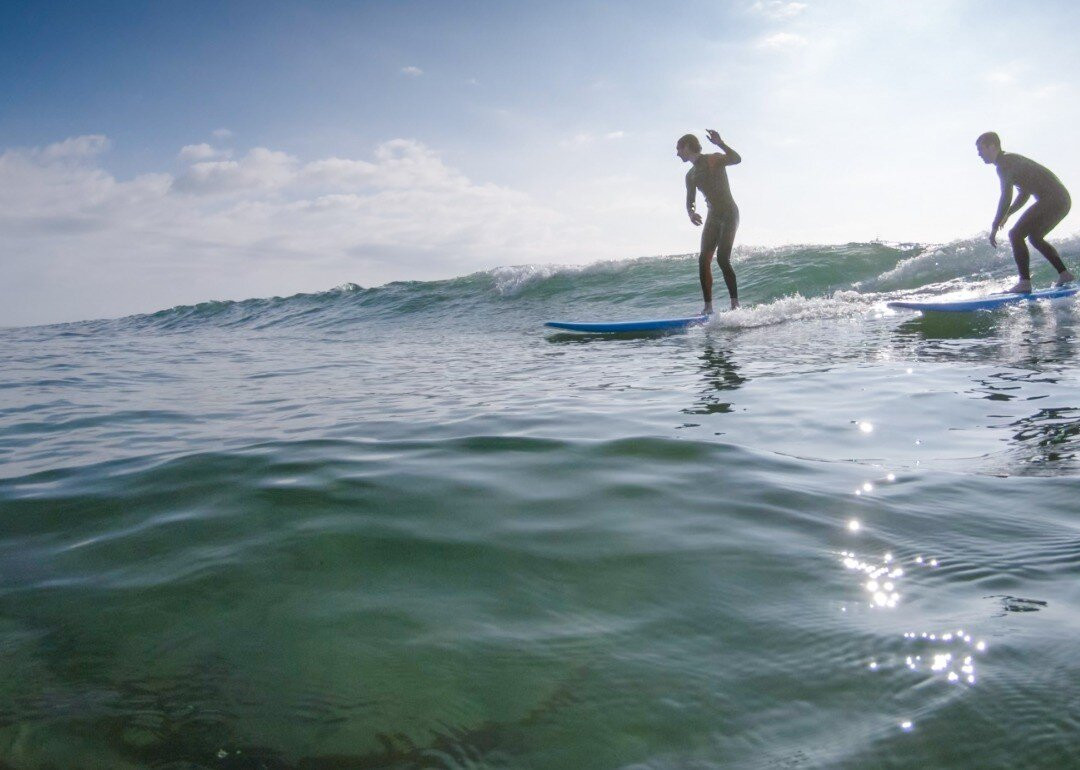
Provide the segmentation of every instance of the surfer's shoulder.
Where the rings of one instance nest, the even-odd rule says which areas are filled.
[[[1013,170],[1021,167],[1028,166],[1039,165],[1025,156],[1015,153],[1007,153],[1003,151],[998,158],[996,165],[1000,169]]]
[[[1014,170],[1015,166],[1015,159],[1020,156],[1002,151],[994,163],[997,172],[1000,177],[1004,178]]]

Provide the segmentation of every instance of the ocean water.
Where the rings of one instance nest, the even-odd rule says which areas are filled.
[[[181,307],[144,316],[0,331],[0,768],[396,768],[1058,768],[1080,764],[1080,504],[1080,303],[1070,300],[943,317],[887,310],[890,298],[988,293],[1013,278],[1008,252],[971,239],[941,246],[872,243],[739,250],[736,261],[745,307],[685,333],[603,336],[552,333],[541,322],[686,315],[700,308],[693,256],[630,259],[582,267],[512,267],[450,280]],[[1062,255],[1076,269],[1080,248],[1072,238]],[[1036,264],[1036,283],[1050,281],[1048,266]]]

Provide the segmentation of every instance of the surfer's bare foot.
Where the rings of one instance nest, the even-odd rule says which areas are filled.
[[[1055,285],[1060,287],[1070,283],[1076,280],[1074,275],[1069,270],[1065,270],[1059,273],[1058,279]]]
[[[714,312],[711,303],[707,303],[709,304],[705,304],[700,314],[701,315],[712,315]]]
[[[739,300],[736,298],[732,298],[731,301],[731,310],[734,310],[739,308],[740,307]]]
[[[1021,279],[1014,285],[1007,290],[1007,293],[1015,293],[1022,294],[1031,293],[1031,281],[1028,279]]]

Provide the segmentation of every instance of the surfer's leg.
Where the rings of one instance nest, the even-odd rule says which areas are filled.
[[[1031,235],[1029,239],[1031,243],[1051,264],[1060,274],[1066,271],[1065,266],[1060,257],[1056,249],[1041,236]]]
[[[704,224],[701,240],[701,250],[699,256],[699,276],[706,312],[711,312],[713,278],[711,268],[711,263],[713,255],[716,251],[721,232],[719,219],[710,211]]]
[[[1058,271],[1059,275],[1067,274],[1067,271],[1056,249],[1045,240],[1045,236],[1059,224],[1071,207],[1071,201],[1065,199],[1040,201],[1031,207],[1022,217],[1016,227],[1023,227],[1029,241],[1051,264]]]
[[[1014,258],[1021,282],[1026,281],[1030,282],[1030,255],[1025,240],[1026,234],[1022,227],[1023,222],[1025,217],[1021,217],[1021,219],[1009,232],[1009,237],[1012,248]]]
[[[731,308],[734,309],[739,306],[736,276],[730,261],[733,244],[739,221],[738,212],[736,211],[725,216],[721,223],[719,240],[716,253],[716,257],[727,287],[731,303]]]

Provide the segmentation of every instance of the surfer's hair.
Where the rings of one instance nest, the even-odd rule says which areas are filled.
[[[679,139],[677,143],[677,148],[687,148],[694,152],[700,153],[702,149],[700,142],[696,136],[692,134],[686,134]]]
[[[990,131],[982,134],[977,138],[976,145],[990,145],[995,147],[1000,150],[1001,146],[1001,141],[999,135],[995,132]]]

